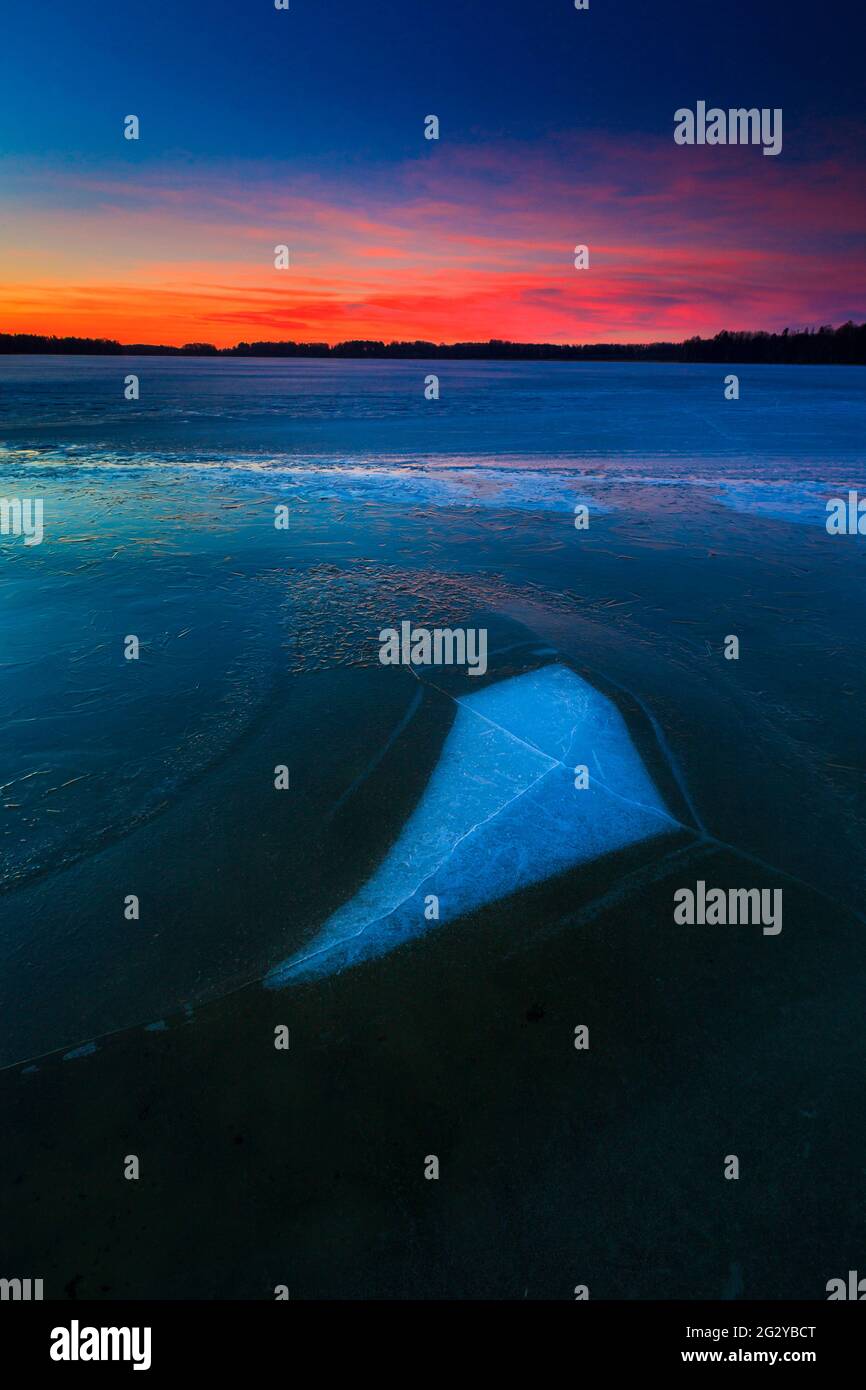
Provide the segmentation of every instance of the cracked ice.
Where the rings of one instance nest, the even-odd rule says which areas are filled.
[[[568,667],[552,665],[500,682],[457,701],[457,713],[427,787],[393,846],[363,888],[325,922],[312,942],[268,973],[264,984],[275,989],[301,978],[328,975],[382,954],[436,926],[607,853],[678,828],[644,766],[617,708]],[[574,768],[579,764],[592,768],[587,788],[575,789]],[[439,899],[439,921],[425,918],[425,901],[432,894]]]

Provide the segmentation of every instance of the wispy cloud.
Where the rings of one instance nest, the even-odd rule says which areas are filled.
[[[1,171],[8,196],[0,237],[0,321],[5,329],[115,336],[128,341],[209,339],[223,345],[241,338],[423,337],[438,340],[498,337],[560,341],[641,339],[713,332],[722,327],[779,327],[866,315],[859,270],[866,207],[862,170],[838,156],[757,161],[751,148],[687,149],[656,140],[569,136],[536,146],[434,147],[412,163],[327,177],[276,164],[180,163],[147,170],[130,165],[57,169],[6,161]],[[273,269],[273,246],[284,242],[291,247],[292,267],[285,273]],[[572,257],[575,243],[590,245],[590,270],[575,271]]]

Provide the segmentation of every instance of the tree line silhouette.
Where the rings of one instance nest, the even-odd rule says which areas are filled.
[[[276,342],[244,342],[222,349],[208,343],[194,342],[179,346],[143,344],[124,344],[112,339],[0,333],[0,354],[138,355],[318,358],[404,359],[697,362],[824,364],[866,365],[866,325],[848,322],[838,327],[788,329],[776,334],[763,331],[723,331],[710,338],[693,337],[680,342],[655,342],[644,344],[582,344],[518,343],[502,340],[445,344],[420,341],[351,340],[334,345],[288,341]]]

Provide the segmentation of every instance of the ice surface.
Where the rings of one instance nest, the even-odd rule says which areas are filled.
[[[64,1061],[76,1060],[85,1057],[93,1056],[97,1050],[96,1042],[90,1041],[79,1046],[67,1052],[62,1059]]]
[[[762,480],[752,481],[725,482],[718,486],[717,500],[736,511],[755,516],[807,525],[826,526],[827,516],[826,503],[832,497],[847,497],[847,487],[835,487],[826,482],[803,480]]]
[[[378,956],[442,923],[601,855],[677,827],[643,765],[619,712],[606,698],[567,667],[551,665],[459,699],[456,717],[424,794],[383,862],[358,893],[327,920],[312,943],[272,970],[264,982],[274,989],[299,978],[331,974],[361,960]],[[424,917],[428,894],[439,897],[439,922]],[[575,789],[574,766],[589,767],[589,787]]]

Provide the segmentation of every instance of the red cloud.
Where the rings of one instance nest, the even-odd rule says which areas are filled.
[[[81,174],[9,167],[7,227],[0,248],[0,308],[4,328],[170,342],[208,339],[223,346],[240,338],[291,337],[333,341],[345,337],[621,341],[712,333],[723,327],[779,327],[865,316],[863,299],[856,295],[866,208],[860,171],[838,156],[823,160],[788,158],[754,161],[751,149],[677,148],[672,142],[592,137],[550,139],[542,148],[438,148],[434,159],[334,180],[273,166],[167,168],[130,182],[128,169]],[[283,241],[292,249],[292,269],[274,270],[273,247]],[[575,271],[572,250],[578,242],[590,246],[590,269]]]

